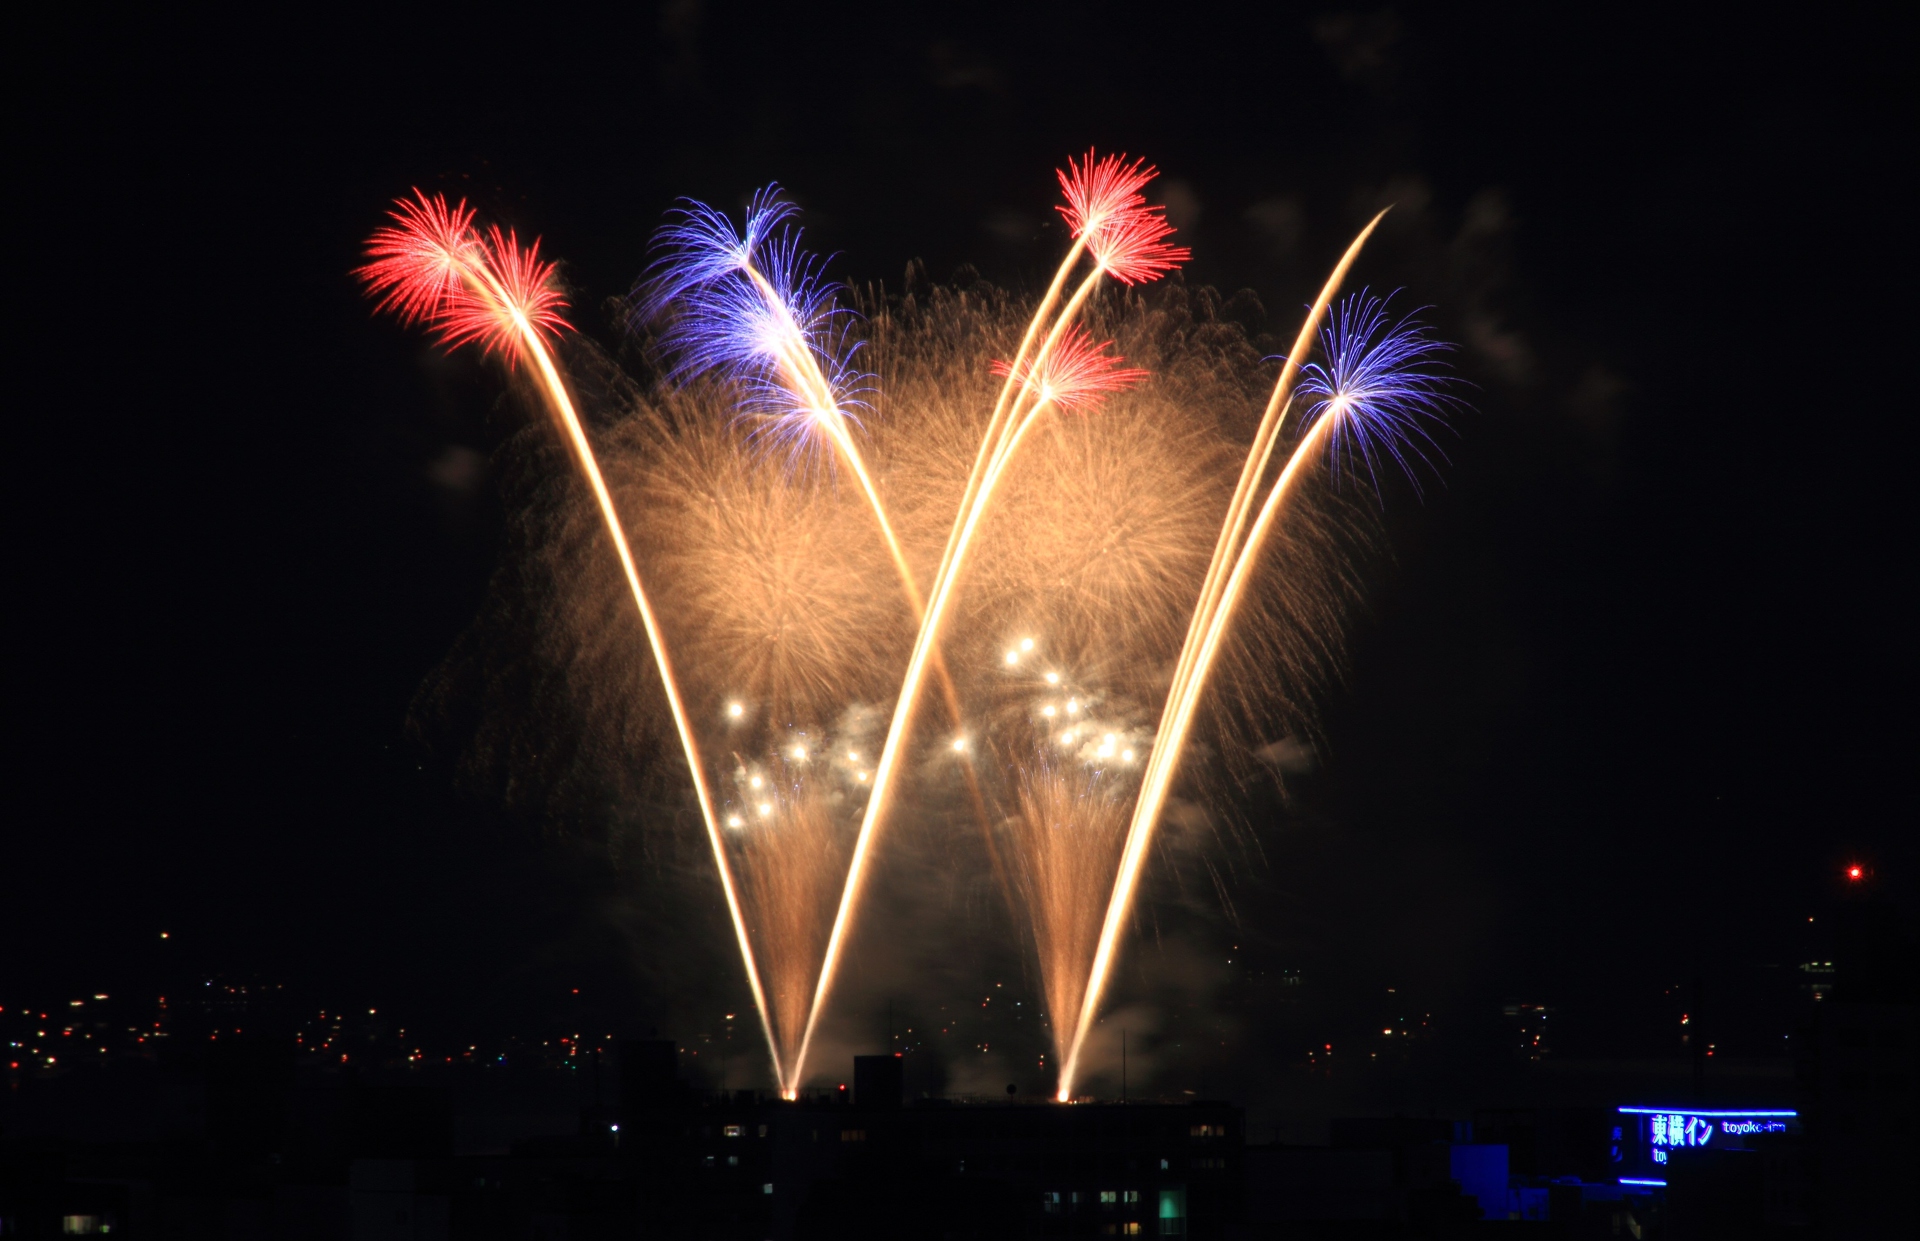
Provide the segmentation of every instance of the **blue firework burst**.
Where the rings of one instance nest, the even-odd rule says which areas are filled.
[[[816,444],[818,420],[829,416],[855,420],[852,410],[863,409],[871,378],[854,363],[860,344],[852,335],[853,313],[836,302],[840,286],[824,277],[824,261],[801,248],[795,209],[773,184],[753,194],[740,230],[722,212],[690,199],[654,235],[655,258],[635,295],[635,318],[660,323],[659,343],[673,383],[713,373],[732,383],[739,394],[738,413],[756,423],[755,432],[798,451]]]
[[[1454,346],[1437,338],[1411,313],[1394,320],[1389,313],[1388,301],[1364,290],[1340,299],[1320,333],[1322,360],[1302,366],[1295,397],[1303,406],[1302,429],[1331,416],[1330,455],[1334,469],[1362,469],[1377,488],[1380,468],[1389,461],[1407,475],[1418,493],[1421,486],[1419,467],[1445,455],[1431,434],[1460,402],[1448,390],[1458,382],[1444,367],[1443,356]]]

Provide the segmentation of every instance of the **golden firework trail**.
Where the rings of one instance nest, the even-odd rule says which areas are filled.
[[[1341,412],[1337,409],[1321,419],[1301,438],[1272,488],[1250,532],[1241,541],[1253,495],[1271,457],[1301,365],[1340,285],[1385,213],[1383,209],[1353,240],[1317,296],[1281,369],[1234,494],[1180,656],[1139,793],[1078,1018],[1061,1070],[1058,1099],[1069,1101],[1082,1050],[1107,985],[1146,856],[1219,644],[1268,534],[1303,465],[1311,460]]]
[[[432,322],[448,344],[477,339],[514,357],[532,358],[544,394],[589,484],[643,625],[690,772],[759,1018],[771,1053],[775,1047],[770,1016],[699,753],[657,617],[645,591],[616,506],[571,397],[542,331],[564,325],[550,267],[537,262],[537,243],[522,253],[511,236],[493,230],[485,240],[472,228],[472,213],[416,191],[418,201],[401,200],[393,213],[396,225],[376,232],[363,273],[374,293],[387,292],[386,302],[406,317]],[[785,1087],[777,1054],[772,1055],[776,1079]]]
[[[1163,244],[1171,230],[1158,209],[1148,207],[1137,191],[1154,173],[1114,158],[1096,163],[1090,152],[1084,165],[1061,175],[1070,206],[1063,210],[1077,235],[1027,328],[983,438],[903,679],[852,855],[802,1041],[791,1070],[791,1081],[803,1080],[808,1052],[832,989],[839,960],[859,897],[877,826],[885,812],[930,657],[936,650],[941,626],[976,532],[1018,448],[1046,410],[1133,380],[1113,373],[1113,361],[1099,362],[1101,346],[1090,346],[1083,337],[1068,364],[1088,386],[1084,394],[1056,384],[1051,365],[1069,330],[1103,276],[1110,274],[1130,282],[1161,274],[1186,257],[1185,251]],[[1091,250],[1096,264],[1058,314],[1031,360],[1025,355],[1054,308],[1079,257]]]
[[[741,266],[785,330],[778,332],[774,346],[778,370],[803,408],[811,413],[815,425],[825,432],[840,458],[855,475],[887,549],[916,623],[924,623],[926,603],[864,459],[847,426],[847,418],[807,339],[786,308],[785,300],[758,267],[749,260]],[[957,690],[937,647],[930,662],[955,727],[963,720]],[[985,807],[970,771],[967,782],[984,827]]]
[[[620,518],[586,434],[549,351],[521,315],[515,319],[540,370],[543,386],[595,497],[647,635],[677,733],[683,749],[749,983],[780,1089],[788,1090],[775,1048],[770,1012],[754,956],[733,874],[727,859],[712,796],[661,629],[643,585]]]
[[[847,428],[846,417],[803,332],[788,312],[779,292],[755,264],[748,260],[741,266],[781,325],[772,342],[779,372],[803,409],[812,416],[813,425],[824,431],[843,462],[853,471],[871,510],[917,620],[924,614],[925,604],[912,571],[864,459]]]

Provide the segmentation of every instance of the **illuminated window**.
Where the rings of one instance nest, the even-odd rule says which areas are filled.
[[[1123,1201],[1130,1204],[1137,1204],[1140,1199],[1139,1190],[1128,1190],[1124,1192]]]
[[[1164,1189],[1158,1193],[1158,1210],[1159,1236],[1184,1236],[1186,1232],[1187,1213],[1186,1194],[1183,1189]]]
[[[739,1164],[739,1157],[734,1155],[727,1156],[727,1163],[729,1167],[737,1167]]]
[[[714,1167],[716,1164],[716,1157],[712,1155],[707,1155],[704,1160],[704,1166],[709,1167]]]
[[[1196,1138],[1207,1138],[1224,1137],[1226,1133],[1225,1126],[1216,1124],[1199,1124],[1191,1126],[1190,1136]]]
[[[865,1131],[861,1129],[843,1129],[840,1134],[842,1142],[864,1142],[867,1136]]]
[[[1136,1236],[1142,1234],[1142,1224],[1138,1221],[1128,1221],[1121,1226],[1121,1235]]]
[[[1118,1203],[1118,1195],[1117,1191],[1099,1191],[1099,1201],[1103,1208],[1110,1208]]]
[[[1043,1212],[1047,1214],[1060,1214],[1062,1210],[1062,1194],[1057,1191],[1045,1191],[1042,1195],[1042,1202]]]
[[[93,1215],[74,1215],[67,1215],[62,1218],[62,1235],[93,1235],[109,1231],[109,1226],[104,1225],[100,1217]]]
[[[763,1183],[762,1190],[763,1194],[770,1195],[773,1193],[773,1183]]]
[[[724,1126],[723,1133],[726,1138],[737,1138],[742,1136],[743,1126],[735,1124]]]
[[[758,1136],[762,1138],[766,1137],[768,1133],[768,1127],[765,1123],[758,1126]]]

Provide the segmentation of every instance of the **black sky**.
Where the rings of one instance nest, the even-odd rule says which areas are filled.
[[[620,892],[589,850],[493,823],[407,740],[408,700],[474,613],[497,549],[498,501],[445,487],[453,448],[487,452],[504,417],[494,376],[370,315],[347,272],[388,199],[416,185],[463,194],[565,260],[584,328],[611,344],[603,301],[627,291],[659,215],[682,193],[730,206],[770,179],[788,187],[842,279],[896,281],[910,259],[1029,289],[1054,260],[1052,168],[1090,145],[1148,156],[1195,256],[1187,283],[1253,289],[1276,318],[1300,303],[1365,210],[1401,204],[1359,278],[1429,304],[1477,389],[1439,488],[1393,499],[1346,683],[1327,696],[1323,763],[1265,830],[1267,869],[1249,868],[1237,899],[1274,960],[1426,986],[1437,1004],[1523,994],[1598,1010],[1659,980],[1789,958],[1842,863],[1864,858],[1890,886],[1913,870],[1910,412],[1911,40],[1839,5],[1776,19],[1755,11],[1309,6],[759,8],[683,1],[599,16],[166,18],[36,24],[16,43],[14,233],[10,807],[0,879],[0,993],[148,986],[168,970],[241,972],[423,1007],[449,1026],[480,1019],[512,975],[528,996],[573,975],[618,991],[628,947],[590,915]]]

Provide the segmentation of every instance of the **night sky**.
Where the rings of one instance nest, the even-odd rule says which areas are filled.
[[[348,272],[389,199],[416,185],[464,196],[564,260],[579,325],[606,345],[653,228],[679,194],[733,207],[768,180],[786,185],[842,280],[896,282],[910,260],[1033,292],[1061,251],[1052,169],[1089,145],[1147,156],[1192,259],[1186,283],[1255,291],[1279,330],[1368,212],[1399,204],[1356,280],[1431,305],[1472,399],[1425,500],[1392,489],[1344,680],[1323,695],[1323,753],[1282,802],[1254,789],[1243,808],[1264,848],[1226,869],[1239,924],[1198,911],[1194,930],[1329,983],[1321,1017],[1271,1010],[1223,985],[1245,1057],[1295,1057],[1317,1022],[1360,1021],[1373,987],[1403,987],[1463,1030],[1511,1000],[1554,1004],[1597,1054],[1655,1019],[1662,989],[1822,952],[1809,925],[1855,860],[1900,904],[1915,866],[1910,568],[1911,43],[1833,6],[1777,22],[1749,8],[1712,22],[1679,11],[1177,5],[1129,12],[1022,6],[754,7],[677,0],[610,22],[543,11],[520,19],[145,18],[22,28],[12,184],[14,281],[9,803],[0,881],[0,1003],[222,973],[410,1011],[448,1033],[536,1024],[578,986],[628,1028],[675,1019],[688,999],[650,995],[634,956],[682,949],[628,938],[605,913],[638,891],[587,837],[497,813],[408,728],[409,701],[473,616],[498,555],[503,512],[478,463],[524,415],[488,367],[374,317]]]

